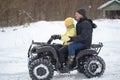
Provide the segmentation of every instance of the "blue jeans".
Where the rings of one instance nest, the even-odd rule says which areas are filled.
[[[84,44],[83,44],[79,42],[80,43],[72,43],[68,45],[68,56],[74,56],[75,55],[75,51],[78,50],[80,50],[84,48],[85,47]]]

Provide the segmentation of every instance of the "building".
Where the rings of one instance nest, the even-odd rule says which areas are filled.
[[[98,10],[100,10],[100,17],[103,18],[116,19],[120,19],[120,0],[111,0],[103,4],[99,7],[98,6]]]

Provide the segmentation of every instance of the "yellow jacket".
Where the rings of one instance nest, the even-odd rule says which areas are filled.
[[[64,43],[64,45],[68,45],[70,43],[66,42],[70,40],[69,36],[70,37],[72,37],[76,35],[76,27],[75,29],[74,24],[70,25],[67,29],[66,33],[62,35],[61,34],[61,39]]]

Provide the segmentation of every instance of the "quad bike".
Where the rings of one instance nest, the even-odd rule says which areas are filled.
[[[32,45],[31,43],[29,50],[28,51],[28,64],[29,74],[32,80],[51,80],[54,74],[54,71],[60,71],[61,66],[58,58],[59,58],[58,54],[58,50],[62,47],[64,46],[60,44],[54,44],[56,43],[51,44],[51,42],[55,39],[50,38],[47,43],[37,42],[32,41]],[[104,74],[105,68],[105,64],[104,60],[100,57],[98,55],[100,51],[103,46],[103,44],[101,43],[97,44],[92,44],[90,48],[89,49],[85,49],[78,51],[76,51],[76,55],[74,60],[74,64],[75,66],[70,69],[70,71],[74,70],[78,70],[79,73],[83,73],[86,77],[90,78],[95,77],[99,77]]]

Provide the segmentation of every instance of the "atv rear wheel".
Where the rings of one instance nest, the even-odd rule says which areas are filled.
[[[95,77],[100,77],[102,74],[103,76],[103,74],[105,70],[105,63],[103,59],[101,57],[97,56],[92,56],[88,58],[84,63],[84,75],[85,73],[86,77],[90,78]]]
[[[29,72],[30,76],[32,79],[33,80],[50,80],[53,76],[54,71],[53,68],[52,64],[47,60],[45,59],[42,60],[38,59],[34,61],[29,65]]]

